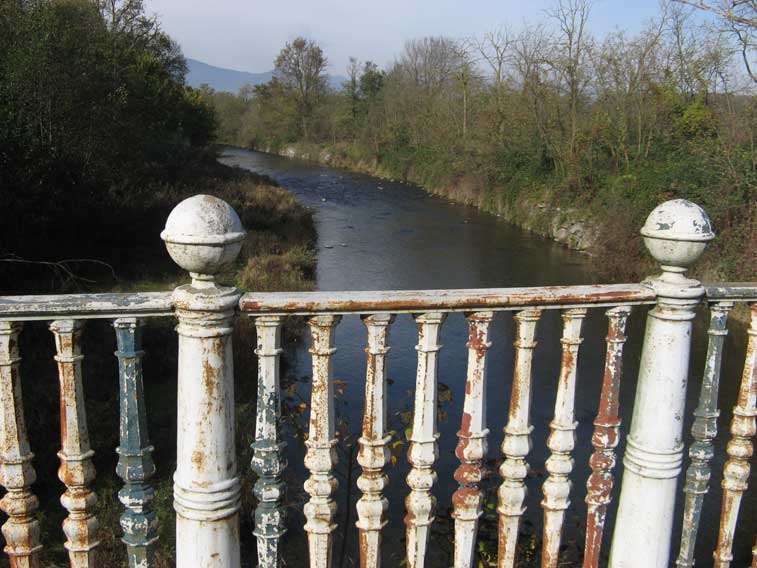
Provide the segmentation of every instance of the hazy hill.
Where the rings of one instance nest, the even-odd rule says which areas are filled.
[[[273,77],[273,70],[264,72],[256,73],[235,70],[218,67],[196,60],[187,58],[188,71],[187,82],[191,87],[198,87],[203,84],[208,84],[217,91],[226,91],[235,93],[246,84],[255,85],[267,82]],[[346,77],[328,75],[328,83],[334,89],[341,89],[342,83],[346,81]]]

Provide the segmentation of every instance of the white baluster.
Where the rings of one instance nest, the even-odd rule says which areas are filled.
[[[446,315],[439,313],[428,313],[415,316],[419,331],[418,352],[418,360],[412,429],[409,441],[408,460],[412,468],[406,479],[411,491],[405,501],[407,513],[405,519],[407,538],[407,560],[409,568],[424,568],[431,523],[434,519],[436,501],[431,491],[437,477],[433,467],[438,455],[436,416],[437,412],[437,387],[438,353],[441,348],[439,341],[440,330]]]
[[[513,568],[515,562],[519,527],[525,508],[526,489],[525,480],[528,474],[529,468],[526,458],[532,448],[530,417],[532,390],[532,370],[533,352],[536,346],[535,336],[537,323],[542,313],[538,310],[523,310],[514,316],[517,328],[515,346],[515,366],[507,426],[504,430],[505,436],[501,448],[506,458],[499,469],[503,480],[498,492],[499,504],[498,568]]]
[[[305,443],[307,448],[304,464],[311,474],[304,487],[310,498],[303,508],[306,519],[305,530],[308,534],[310,568],[330,568],[333,561],[333,532],[336,527],[334,522],[337,506],[332,498],[338,486],[333,470],[337,462],[335,428],[333,378],[334,333],[341,316],[324,315],[311,318],[309,322],[312,339],[311,353],[313,374],[312,382],[308,439]]]
[[[543,531],[542,568],[557,568],[565,512],[570,504],[570,496],[571,482],[569,477],[574,465],[571,453],[575,446],[575,431],[577,424],[574,418],[576,379],[579,347],[582,341],[581,336],[582,322],[586,315],[586,309],[573,309],[563,312],[562,360],[556,400],[554,418],[550,425],[551,431],[547,444],[552,453],[545,464],[549,474],[543,486],[544,527]]]
[[[357,459],[363,470],[356,483],[363,494],[357,504],[358,520],[356,524],[359,529],[359,544],[361,568],[378,568],[380,564],[381,531],[386,523],[385,515],[389,504],[383,493],[389,483],[384,468],[389,457],[388,444],[391,438],[387,433],[387,373],[386,356],[389,350],[387,343],[388,328],[395,317],[388,314],[377,314],[362,318],[368,333],[366,382],[365,391],[365,407],[359,453]]]

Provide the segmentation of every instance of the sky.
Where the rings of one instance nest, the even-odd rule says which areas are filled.
[[[147,12],[158,16],[164,30],[181,45],[185,56],[220,67],[255,72],[269,71],[277,54],[286,42],[300,35],[313,39],[322,47],[329,61],[329,73],[343,76],[350,56],[376,62],[381,67],[388,65],[401,50],[406,40],[434,35],[462,38],[482,35],[504,24],[516,31],[526,22],[544,21],[555,0],[253,0],[145,0]],[[634,33],[659,12],[658,0],[595,0],[590,19],[590,30],[597,35],[619,29]]]

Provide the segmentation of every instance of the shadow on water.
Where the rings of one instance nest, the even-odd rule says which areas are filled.
[[[447,202],[408,185],[275,156],[229,148],[222,159],[226,163],[271,176],[315,211],[319,233],[318,286],[319,290],[361,290],[524,286],[595,283],[589,258],[520,230],[472,208]],[[364,399],[366,331],[357,316],[344,317],[336,332],[335,378],[344,382],[344,394],[336,403],[342,419],[338,501],[337,566],[353,566],[358,558],[354,506],[359,494],[355,484],[360,471],[346,447],[358,438]],[[438,519],[433,528],[429,566],[452,566],[451,496],[457,486],[452,476],[458,462],[453,453],[460,422],[467,357],[466,352],[467,329],[463,314],[452,314],[443,326],[438,383],[448,401],[440,404],[438,477],[434,490],[438,503]],[[397,432],[396,464],[388,467],[389,522],[384,532],[384,566],[399,566],[404,553],[404,499],[408,491],[404,479],[407,474],[405,431],[412,408],[416,362],[417,328],[409,315],[398,316],[389,333],[391,349],[388,362],[390,427]],[[525,565],[537,565],[542,522],[540,504],[548,450],[546,441],[553,412],[560,361],[561,320],[557,311],[546,310],[539,324],[533,374],[533,442],[521,555]],[[576,417],[578,423],[572,491],[564,538],[564,566],[575,566],[583,548],[585,482],[589,474],[590,440],[601,387],[607,322],[601,310],[593,309],[584,323],[584,339],[579,360]],[[489,500],[480,532],[494,539],[497,519],[491,505],[495,502],[502,441],[512,379],[514,326],[510,313],[499,313],[492,327],[487,376],[487,413],[490,432],[488,468],[494,473],[487,482]],[[728,338],[722,379],[720,431],[710,493],[707,497],[697,553],[698,566],[710,566],[719,516],[720,490],[730,412],[735,401],[745,349],[744,330]],[[307,555],[301,507],[308,496],[302,491],[304,446],[293,442],[289,445],[290,483],[290,521],[286,553],[291,565],[299,565]],[[637,308],[629,321],[621,399],[624,436],[631,417],[646,308]],[[688,433],[698,392],[706,346],[706,314],[701,314],[695,331],[686,427]],[[747,566],[755,533],[755,498],[748,494],[737,534],[734,566]],[[297,378],[310,377],[309,337],[287,348]],[[296,397],[309,401],[309,382],[297,382]],[[604,549],[607,554],[614,520],[610,514]],[[676,532],[673,547],[676,554],[679,536]]]

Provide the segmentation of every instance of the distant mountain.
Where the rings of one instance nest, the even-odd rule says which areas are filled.
[[[273,77],[274,71],[255,73],[222,68],[210,65],[187,57],[188,72],[187,83],[193,87],[198,87],[203,84],[207,84],[217,91],[225,91],[235,93],[245,85],[255,85],[267,82]],[[347,79],[342,76],[336,76],[328,75],[329,86],[336,90],[340,90]]]

